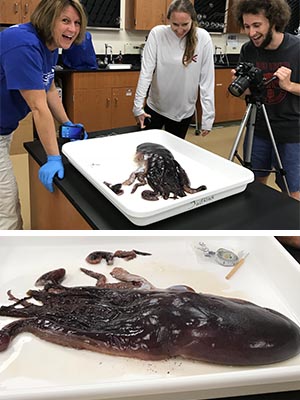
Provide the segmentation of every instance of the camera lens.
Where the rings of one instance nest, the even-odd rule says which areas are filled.
[[[244,91],[248,88],[250,83],[248,77],[246,77],[240,76],[231,83],[228,88],[229,92],[233,95],[237,97],[241,96]]]

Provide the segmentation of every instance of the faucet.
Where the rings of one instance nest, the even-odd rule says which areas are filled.
[[[113,56],[112,46],[106,43],[105,44],[105,57],[104,62],[105,64],[112,63],[110,64],[114,63]],[[110,52],[109,59],[109,63],[108,60],[108,48]]]
[[[229,66],[229,62],[227,54],[223,52],[221,47],[215,46],[214,61],[215,64],[221,64]],[[218,52],[219,49],[219,54]],[[218,58],[219,55],[219,60]]]
[[[218,46],[215,46],[214,59],[214,63],[217,64],[222,63],[222,48]],[[218,61],[218,57],[219,55],[219,59]],[[219,53],[217,52],[220,51]]]

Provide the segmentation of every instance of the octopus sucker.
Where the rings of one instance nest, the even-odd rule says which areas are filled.
[[[152,190],[145,190],[141,192],[142,199],[151,201],[155,201],[161,198],[166,200],[170,198],[176,199],[187,195],[185,193],[192,194],[208,189],[204,184],[196,188],[191,188],[189,178],[187,174],[180,164],[175,159],[172,153],[165,147],[159,144],[147,142],[137,146],[134,160],[138,166],[122,184],[118,184],[118,190],[121,190],[122,185],[127,186],[134,184],[131,193],[135,193],[138,187],[148,184]],[[103,182],[113,190],[115,185]]]
[[[111,271],[114,278],[125,284],[133,283],[128,287],[118,286],[119,281],[109,286],[105,280],[98,286],[82,286],[68,287],[58,283],[48,281],[42,290],[28,290],[26,298],[17,299],[10,293],[10,301],[16,299],[14,304],[0,307],[0,316],[20,318],[0,329],[0,351],[7,349],[13,339],[22,332],[30,332],[40,338],[60,345],[78,349],[84,349],[119,356],[132,357],[145,360],[161,360],[177,356],[200,361],[233,366],[246,366],[270,364],[286,360],[300,353],[300,328],[296,323],[279,312],[244,300],[194,292],[192,288],[182,285],[176,285],[167,289],[157,288],[143,277],[131,273],[117,266]]]

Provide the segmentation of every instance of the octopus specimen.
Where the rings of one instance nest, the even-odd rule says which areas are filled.
[[[174,158],[173,154],[166,148],[160,144],[150,143],[143,143],[137,146],[135,157],[134,159],[138,166],[136,170],[130,174],[129,178],[122,183],[115,184],[113,185],[107,182],[103,182],[119,196],[124,193],[121,185],[131,185],[137,180],[132,189],[131,193],[134,193],[138,187],[148,184],[152,190],[144,190],[141,194],[143,199],[150,200],[159,200],[160,196],[164,199],[182,197],[186,196],[186,193],[192,194],[206,189],[206,186],[202,185],[197,188],[191,188],[190,181],[186,172]]]
[[[86,286],[66,287],[61,284],[66,272],[63,268],[48,272],[39,278],[35,283],[44,287],[40,290],[29,290],[26,297],[18,299],[9,291],[9,298],[14,304],[0,307],[0,315],[19,318],[0,329],[0,351],[4,351],[20,332],[29,332],[49,342],[78,349],[84,349],[118,356],[133,357],[145,360],[160,360],[176,356],[208,362],[229,365],[257,365],[274,363],[285,360],[300,353],[300,328],[291,320],[278,312],[243,300],[199,293],[184,285],[173,286],[166,289],[158,289],[144,278],[130,273],[121,268],[115,267],[110,274],[119,282],[107,283],[104,275],[84,269],[81,270],[97,280],[97,286]]]

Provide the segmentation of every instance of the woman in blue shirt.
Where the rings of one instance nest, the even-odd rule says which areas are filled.
[[[63,178],[64,170],[57,142],[54,118],[61,124],[71,124],[60,99],[54,83],[54,68],[57,63],[58,53],[58,48],[67,49],[74,43],[80,43],[84,39],[87,20],[84,10],[79,0],[41,0],[31,17],[31,22],[10,27],[0,33],[1,68],[0,73],[1,96],[0,109],[0,229],[22,229],[22,222],[17,185],[9,155],[9,149],[13,132],[17,127],[20,121],[31,111],[39,137],[47,155],[47,162],[40,168],[39,178],[48,190],[53,191],[53,177],[57,174],[59,178]]]

